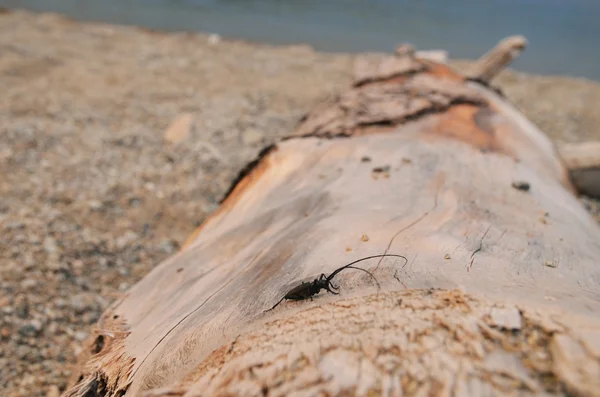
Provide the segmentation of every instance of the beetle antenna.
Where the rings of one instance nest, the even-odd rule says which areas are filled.
[[[375,255],[362,258],[354,261],[346,265],[339,268],[332,273],[326,278],[329,282],[336,274],[345,269],[350,267],[361,270],[366,271],[365,269],[357,268],[353,267],[352,265],[366,260],[375,258],[392,257],[399,257],[404,259],[405,261],[405,265],[408,261],[407,258],[401,255],[393,254],[381,254],[379,255]]]

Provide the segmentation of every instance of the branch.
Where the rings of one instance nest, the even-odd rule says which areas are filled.
[[[522,36],[510,36],[501,41],[491,50],[480,58],[472,68],[469,74],[470,78],[481,82],[488,83],[516,59],[525,48],[527,44],[527,40]]]
[[[573,182],[576,186],[580,193],[586,194],[591,197],[600,198],[600,142],[586,142],[582,143],[574,143],[558,145],[559,154],[569,171]]]

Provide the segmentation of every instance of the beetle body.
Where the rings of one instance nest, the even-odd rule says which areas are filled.
[[[326,289],[329,293],[338,294],[330,288],[334,288],[323,273],[319,278],[311,282],[304,282],[290,290],[284,297],[284,299],[291,300],[302,300],[310,298],[314,295],[318,294],[321,289]]]
[[[284,299],[291,300],[303,300],[311,297],[316,294],[321,290],[320,286],[315,286],[313,282],[303,282],[303,283],[295,287],[287,293],[284,297]]]

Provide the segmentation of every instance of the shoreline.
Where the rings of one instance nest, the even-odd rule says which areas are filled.
[[[387,52],[375,50],[373,51],[350,51],[320,50],[308,43],[302,42],[284,44],[272,43],[237,37],[231,37],[207,31],[187,30],[164,30],[131,23],[113,23],[100,20],[88,19],[78,19],[62,13],[49,11],[40,12],[23,8],[8,8],[0,6],[0,15],[15,14],[34,15],[40,17],[56,18],[57,22],[73,23],[90,26],[127,29],[131,29],[143,33],[159,35],[189,35],[209,38],[214,37],[218,42],[229,43],[238,43],[253,46],[275,48],[287,48],[304,47],[324,55],[337,56],[355,56],[367,53],[387,54]],[[583,76],[577,76],[565,74],[561,74],[525,71],[508,67],[507,72],[521,74],[528,76],[534,76],[542,78],[548,78],[574,80],[579,80],[595,84],[600,84],[600,80],[595,79]],[[449,57],[449,62],[459,68],[467,66],[475,60],[461,57],[454,58],[450,52]],[[443,48],[416,48],[419,50],[446,50]]]
[[[593,38],[600,36],[600,30],[591,15],[600,10],[599,6],[582,0],[579,4],[508,4],[495,0],[488,6],[479,4],[450,6],[443,1],[399,3],[377,2],[366,13],[361,0],[349,0],[341,10],[338,5],[311,1],[301,4],[287,1],[277,4],[261,1],[250,4],[243,2],[154,2],[141,8],[141,3],[110,0],[104,3],[97,3],[89,0],[46,2],[42,0],[0,1],[0,5],[16,6],[36,12],[50,11],[64,14],[83,22],[103,21],[109,24],[138,25],[168,32],[211,32],[232,38],[245,38],[253,42],[277,45],[294,45],[307,42],[320,52],[335,53],[359,53],[369,51],[393,51],[402,36],[420,49],[441,48],[450,52],[454,58],[475,59],[503,37],[524,33],[534,44],[526,54],[517,60],[516,68],[525,72],[552,75],[582,76],[600,81],[600,77],[596,65],[600,60],[594,51]],[[500,12],[497,19],[485,21],[491,7]],[[533,27],[527,20],[538,20],[547,22]]]
[[[291,132],[306,111],[350,85],[353,54],[317,52],[307,45],[281,46],[226,39],[217,40],[204,33],[154,31],[141,27],[77,21],[61,15],[13,11],[0,12],[0,86],[5,89],[0,99],[0,198],[0,227],[4,238],[0,242],[0,341],[0,378],[7,387],[3,395],[56,397],[70,375],[69,368],[89,335],[90,328],[110,302],[164,259],[173,253],[214,208],[237,173],[262,147]],[[600,82],[559,76],[541,76],[506,70],[494,82],[518,108],[554,140],[572,142],[600,139]],[[164,131],[182,115],[189,115],[189,126],[166,143]],[[452,59],[451,63],[460,69],[469,63]]]

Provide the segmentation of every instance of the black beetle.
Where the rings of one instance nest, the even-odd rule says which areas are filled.
[[[263,312],[267,312],[274,309],[284,300],[304,300],[310,298],[312,301],[312,296],[318,294],[322,288],[335,295],[340,293],[333,291],[340,288],[334,286],[331,282],[331,279],[341,271],[350,268],[363,271],[368,274],[377,282],[376,278],[368,271],[364,269],[352,266],[353,265],[362,261],[375,258],[390,257],[396,257],[403,258],[407,263],[407,258],[401,255],[391,254],[381,254],[362,258],[352,262],[337,269],[328,276],[322,274],[311,282],[304,282],[293,288],[271,308]]]

